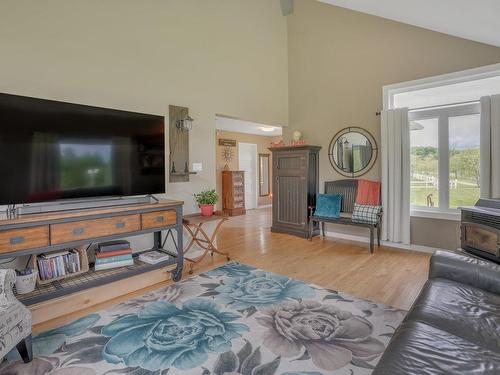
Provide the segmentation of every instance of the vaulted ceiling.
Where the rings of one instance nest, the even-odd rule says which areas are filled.
[[[319,0],[319,1],[373,15],[452,35],[500,47],[500,0],[380,0]]]

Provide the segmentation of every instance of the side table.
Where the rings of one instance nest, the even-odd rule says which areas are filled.
[[[213,256],[214,253],[225,256],[228,261],[230,260],[229,254],[218,250],[214,243],[222,224],[229,218],[222,212],[216,212],[211,216],[203,216],[200,214],[191,214],[183,216],[183,224],[191,237],[189,242],[184,250],[184,254],[188,253],[193,246],[195,244],[204,250],[203,254],[194,258],[186,257],[185,255],[184,259],[190,262],[190,267],[189,274],[193,274],[193,268],[195,264],[200,262],[209,252]],[[210,237],[205,230],[204,225],[205,223],[217,221],[216,227]]]

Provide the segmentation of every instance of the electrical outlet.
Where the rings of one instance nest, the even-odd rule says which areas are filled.
[[[193,163],[192,166],[192,171],[194,171],[198,172],[203,170],[202,163]]]

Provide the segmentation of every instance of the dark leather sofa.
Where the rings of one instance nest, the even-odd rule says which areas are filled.
[[[500,266],[468,255],[441,251],[437,251],[431,258],[430,265],[429,278],[415,302],[401,325],[396,331],[372,375],[433,374],[500,374]]]

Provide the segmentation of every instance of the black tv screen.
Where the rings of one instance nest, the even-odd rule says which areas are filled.
[[[165,192],[165,157],[164,118],[160,116],[67,103],[0,93],[0,175],[2,179],[0,186],[0,204],[14,204],[89,197],[143,195]]]

